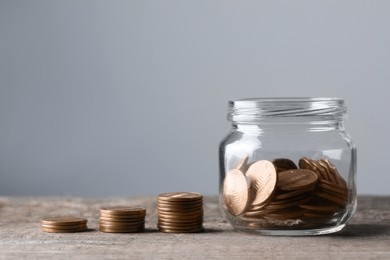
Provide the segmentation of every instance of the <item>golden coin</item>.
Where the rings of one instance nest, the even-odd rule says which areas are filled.
[[[252,164],[247,171],[246,174],[250,181],[250,188],[254,195],[254,198],[252,202],[253,205],[257,205],[261,204],[270,199],[270,198],[275,190],[278,176],[277,175],[276,170],[274,166],[270,161],[265,160],[261,160]]]
[[[223,190],[223,195],[225,204],[231,214],[237,216],[244,212],[247,207],[248,203],[248,186],[246,178],[242,172],[238,170],[234,169],[229,171],[226,176],[224,181]]]
[[[79,217],[71,216],[61,216],[57,217],[50,217],[42,218],[41,220],[41,224],[51,225],[56,226],[63,226],[79,224],[85,224],[87,223],[87,219]]]
[[[233,167],[233,169],[235,169],[239,170],[244,173],[245,173],[248,168],[248,164],[247,166],[248,160],[249,158],[247,154],[245,154]]]
[[[158,195],[158,200],[165,201],[194,201],[202,199],[203,197],[200,193],[192,192],[172,192],[168,193],[163,193]]]
[[[101,215],[110,216],[130,216],[136,215],[145,216],[146,214],[146,210],[145,208],[135,207],[106,207],[100,209],[100,213]]]
[[[278,159],[274,159],[272,162],[274,165],[278,173],[279,172],[293,169],[297,169],[298,168],[295,163],[291,160],[287,158],[276,158]]]
[[[295,190],[302,189],[314,186],[316,183],[318,179],[318,175],[312,171],[305,169],[296,169],[294,170],[290,170],[278,173],[278,182],[277,184],[279,189],[284,190]]]

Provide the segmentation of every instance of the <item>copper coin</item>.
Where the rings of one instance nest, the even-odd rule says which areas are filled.
[[[339,173],[336,167],[327,159],[322,159],[321,161],[325,163],[328,167],[330,174],[330,175],[334,174],[333,175],[335,178],[334,182],[341,186],[345,186],[346,188],[346,182],[342,176]]]
[[[41,224],[44,224],[56,226],[63,226],[79,224],[85,224],[87,223],[87,219],[81,217],[69,216],[61,216],[57,217],[50,217],[42,218],[41,220]]]
[[[145,230],[144,227],[126,228],[111,228],[103,226],[99,226],[99,230],[102,232],[109,233],[134,233],[143,232]]]
[[[233,167],[233,169],[235,169],[239,170],[244,173],[245,173],[248,167],[247,163],[249,158],[247,154],[245,154]]]
[[[305,197],[298,199],[300,200],[291,201],[287,203],[281,204],[270,204],[264,209],[270,210],[274,209],[277,210],[284,209],[286,208],[298,206],[307,202],[310,201],[310,197],[306,196]]]
[[[334,213],[338,211],[339,209],[339,207],[338,206],[330,205],[326,205],[308,204],[303,204],[298,206],[300,207],[300,208],[309,210],[313,212],[320,213]]]
[[[330,178],[329,174],[328,169],[321,164],[320,161],[316,161],[312,160],[311,163],[313,166],[313,170],[318,176],[320,180],[330,180]]]
[[[279,210],[281,211],[276,211],[272,213],[266,214],[264,216],[265,219],[278,220],[282,221],[291,220],[299,218],[303,215],[303,211],[299,208],[288,208],[290,209]]]
[[[270,199],[270,198],[275,190],[278,177],[274,165],[269,161],[265,160],[261,160],[252,164],[247,171],[246,174],[250,181],[250,188],[253,193],[254,198],[251,204],[256,205],[261,204]]]
[[[347,196],[347,189],[339,187],[329,182],[323,181],[322,181],[318,183],[318,186],[322,188],[331,192],[333,192],[339,194],[341,196]]]
[[[165,201],[197,201],[202,199],[203,197],[200,193],[192,192],[172,192],[168,193],[163,193],[158,195],[158,200]]]
[[[137,215],[145,216],[146,214],[146,210],[145,208],[135,207],[106,207],[100,209],[100,213],[101,215],[110,216],[124,216]]]
[[[181,229],[169,228],[159,228],[160,233],[161,232],[168,233],[198,233],[203,231],[204,230],[203,227],[198,227],[198,228],[182,230]]]
[[[41,227],[41,231],[43,232],[50,233],[68,233],[83,232],[87,231],[87,227],[83,228],[71,229],[59,229],[51,228]]]
[[[276,158],[278,159],[274,159],[272,162],[274,165],[278,173],[279,172],[287,170],[296,169],[298,168],[295,163],[291,160],[287,158]]]
[[[223,190],[223,195],[225,204],[231,214],[237,216],[244,212],[247,207],[248,203],[248,186],[246,178],[244,174],[238,170],[234,169],[229,171],[226,176],[224,181]]]
[[[323,198],[329,201],[336,203],[337,205],[344,206],[347,204],[347,199],[334,194],[332,194],[325,192],[316,192],[315,195],[319,197]]]
[[[100,221],[113,222],[118,222],[129,223],[143,221],[145,220],[145,217],[140,217],[124,218],[120,218],[108,217],[100,216]]]
[[[125,226],[140,225],[145,223],[145,221],[143,220],[138,221],[134,222],[123,222],[107,221],[101,220],[100,219],[99,224],[106,225],[116,225],[121,226],[119,225]]]
[[[312,171],[305,169],[296,169],[294,170],[290,170],[278,173],[278,187],[282,190],[295,190],[302,189],[314,186],[316,183],[318,179],[318,175]]]
[[[62,230],[81,229],[87,228],[86,222],[82,224],[66,225],[59,225],[41,224],[42,229],[43,228],[55,229]]]
[[[311,161],[310,159],[306,157],[302,157],[299,161],[298,166],[299,164],[299,168],[304,169],[313,170],[313,165],[312,167]]]
[[[289,191],[281,193],[276,193],[273,199],[274,201],[287,199],[293,197],[307,193],[313,191],[314,187],[310,187],[306,188],[297,190]]]

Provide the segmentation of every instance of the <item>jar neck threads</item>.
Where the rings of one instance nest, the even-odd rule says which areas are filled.
[[[302,129],[307,129],[321,131],[325,131],[337,129],[344,130],[344,121],[346,117],[346,106],[344,100],[333,98],[259,98],[257,99],[242,99],[229,101],[228,114],[228,120],[232,122],[233,126],[238,129],[254,131],[257,129],[266,129],[270,127],[274,130],[280,128],[281,130],[287,127],[289,131],[296,129],[302,131]]]

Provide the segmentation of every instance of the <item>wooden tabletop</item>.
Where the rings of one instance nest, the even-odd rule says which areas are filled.
[[[218,207],[217,197],[205,197],[205,232],[194,234],[171,234],[158,232],[156,226],[156,201],[154,197],[142,197],[93,199],[58,197],[0,197],[0,259],[103,259],[242,259],[386,259],[390,259],[390,196],[382,197],[364,196],[358,198],[358,209],[355,215],[343,231],[331,235],[308,237],[284,237],[264,236],[235,232],[221,217]],[[144,233],[123,234],[103,233],[98,231],[99,209],[104,206],[116,206],[119,205],[139,206],[147,208],[146,229]],[[89,232],[79,233],[66,233],[60,234],[42,233],[39,228],[41,218],[48,215],[82,215],[88,219]]]

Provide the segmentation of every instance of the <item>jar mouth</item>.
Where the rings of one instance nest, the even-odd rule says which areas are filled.
[[[344,100],[339,98],[315,97],[275,97],[273,98],[248,98],[229,101],[228,108],[228,120],[234,122],[240,122],[245,123],[256,122],[266,120],[281,120],[289,118],[290,120],[307,121],[337,121],[344,120],[346,113],[346,106]]]

